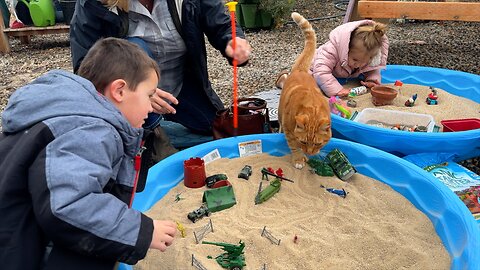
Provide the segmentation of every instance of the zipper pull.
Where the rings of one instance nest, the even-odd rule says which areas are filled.
[[[135,157],[134,162],[134,167],[135,171],[139,172],[141,165],[141,158],[143,153],[146,148],[145,146],[141,146]]]

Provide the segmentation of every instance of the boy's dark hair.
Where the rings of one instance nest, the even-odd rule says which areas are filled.
[[[127,82],[128,86],[131,90],[135,90],[139,83],[147,79],[150,71],[154,69],[158,77],[160,74],[158,66],[155,61],[148,56],[139,46],[131,42],[117,38],[105,38],[97,41],[89,50],[81,64],[78,71],[78,75],[90,80],[94,85],[98,92],[103,93],[108,84],[117,79],[123,79]]]

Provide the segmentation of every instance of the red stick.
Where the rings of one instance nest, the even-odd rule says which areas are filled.
[[[231,17],[232,39],[232,46],[234,53],[233,52],[234,57],[233,62],[233,105],[234,103],[233,112],[233,126],[235,130],[235,134],[236,134],[236,130],[238,127],[238,106],[237,102],[238,98],[238,90],[237,71],[237,67],[238,63],[236,57],[235,59],[236,41],[236,26],[235,11],[230,11]]]

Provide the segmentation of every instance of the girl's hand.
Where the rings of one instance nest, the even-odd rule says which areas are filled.
[[[380,85],[380,83],[376,80],[369,80],[367,81],[362,81],[360,82],[362,85],[367,87],[368,88],[372,88],[372,87]]]
[[[348,96],[350,92],[350,89],[346,88],[343,88],[343,89],[339,91],[336,95],[341,97]]]
[[[161,251],[165,251],[167,247],[171,245],[174,239],[175,235],[177,231],[176,225],[173,221],[169,221],[153,220],[154,229],[151,243],[149,248],[157,249]]]

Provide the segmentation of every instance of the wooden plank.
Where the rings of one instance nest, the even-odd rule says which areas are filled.
[[[442,20],[469,21],[480,22],[480,3],[476,2],[408,2],[386,1],[367,1],[361,0],[358,4],[358,13],[363,18],[401,18],[408,19],[431,20]]]
[[[14,29],[9,28],[4,30],[4,33],[9,36],[24,36],[37,35],[52,34],[67,33],[69,32],[70,26],[65,24],[58,24],[58,25],[43,27],[26,27]]]
[[[8,38],[4,33],[4,25],[2,12],[0,12],[0,53],[8,53],[10,52],[10,48]]]

